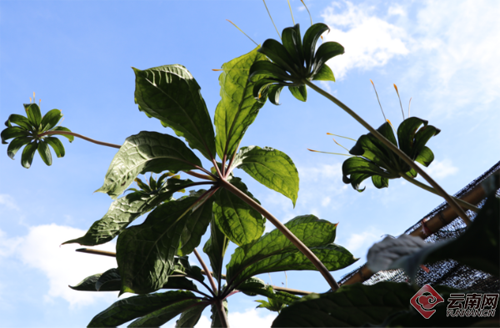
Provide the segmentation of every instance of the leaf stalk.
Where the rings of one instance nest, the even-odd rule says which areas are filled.
[[[95,140],[87,137],[80,134],[75,133],[66,131],[47,131],[45,132],[40,134],[36,137],[42,137],[46,135],[69,135],[80,138],[85,140],[96,144],[105,146],[119,149],[122,145],[113,144]]]

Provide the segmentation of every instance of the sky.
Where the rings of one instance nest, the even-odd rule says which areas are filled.
[[[35,92],[43,113],[55,108],[62,110],[65,126],[73,131],[98,140],[120,144],[129,136],[144,131],[173,132],[162,127],[158,120],[147,118],[134,103],[134,75],[131,67],[142,69],[169,64],[183,64],[199,83],[211,117],[220,98],[217,67],[254,49],[255,45],[225,19],[230,19],[258,43],[278,36],[261,1],[90,1],[0,0],[0,119],[4,122],[11,113],[24,114],[23,106]],[[385,123],[369,79],[375,83],[386,116],[396,127],[403,120],[394,84],[398,86],[406,117],[411,97],[410,114],[426,120],[443,131],[428,143],[437,158],[426,171],[449,193],[454,193],[499,161],[499,141],[500,59],[500,22],[497,18],[500,2],[494,0],[448,1],[336,1],[306,0],[314,22],[325,22],[330,28],[323,41],[337,41],[345,47],[345,54],[328,62],[338,81],[318,84],[353,109],[375,127]],[[108,195],[93,192],[100,187],[116,149],[95,145],[77,138],[71,145],[61,137],[66,149],[65,158],[55,158],[51,167],[47,167],[36,153],[31,169],[21,167],[19,153],[13,162],[6,154],[7,145],[0,145],[0,218],[0,327],[81,327],[118,299],[115,293],[83,293],[69,289],[87,276],[116,267],[115,259],[74,252],[78,245],[59,246],[63,241],[82,236],[92,223],[104,215],[112,201]],[[234,172],[273,215],[285,222],[298,215],[311,214],[339,224],[336,242],[350,250],[360,261],[345,269],[332,273],[337,280],[364,262],[368,248],[388,234],[397,236],[442,202],[440,198],[399,180],[391,180],[388,188],[379,191],[368,182],[362,194],[342,182],[341,166],[346,157],[310,152],[306,148],[332,152],[347,152],[334,143],[328,132],[356,139],[367,132],[339,108],[310,89],[307,103],[298,102],[284,89],[278,106],[266,103],[240,145],[268,146],[281,150],[291,157],[299,171],[300,191],[295,209],[289,199],[261,185],[239,169]],[[270,326],[276,314],[256,307],[255,298],[237,294],[229,298],[229,320],[233,327]],[[290,271],[259,276],[267,283],[316,292],[324,292],[330,288],[317,272]],[[268,0],[267,4],[279,30],[294,24],[286,0]],[[294,18],[304,32],[310,24],[309,16],[299,0],[290,0]],[[205,311],[197,327],[210,327],[210,313]],[[113,241],[94,248],[115,251]],[[354,146],[350,140],[337,139],[346,149]],[[227,252],[226,262],[234,249],[233,245]],[[266,232],[274,228],[267,222]],[[165,326],[173,327],[175,319]]]

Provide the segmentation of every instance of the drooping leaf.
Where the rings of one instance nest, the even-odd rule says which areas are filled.
[[[9,127],[3,130],[1,133],[2,144],[7,144],[6,140],[13,138],[26,137],[29,135],[28,130],[25,129],[21,127],[13,126],[14,127]]]
[[[32,140],[34,140],[30,137],[18,137],[11,141],[7,149],[7,153],[10,158],[13,159],[15,155],[19,150],[21,148]]]
[[[300,85],[302,86],[289,86],[289,89],[293,96],[297,99],[304,102],[307,100],[307,90],[305,85]]]
[[[115,286],[119,288],[121,285],[121,276],[120,276],[117,268],[112,268],[103,273],[96,282],[95,287],[97,291],[100,291],[102,287],[106,285],[111,286],[111,285]]]
[[[293,162],[288,155],[278,150],[268,147],[261,148],[257,146],[242,147],[237,154],[233,163],[233,167],[239,168],[243,170],[252,177],[267,187],[276,191],[291,199],[294,207],[298,196],[299,184],[299,177],[298,172]]]
[[[56,154],[57,158],[64,157],[65,153],[65,151],[64,147],[62,143],[58,138],[52,137],[47,137],[43,139],[50,145]]]
[[[124,191],[132,183],[139,173],[152,172],[159,173],[163,171],[176,171],[193,169],[193,165],[202,166],[199,158],[180,140],[174,137],[164,134],[143,131],[136,135],[131,136],[127,138],[113,159],[107,172],[103,186],[96,191],[106,193],[114,199]]]
[[[199,218],[198,211],[204,212],[209,210],[212,202],[208,202],[192,213],[192,208],[199,197],[195,196],[189,196],[162,204],[149,214],[144,223],[128,228],[120,233],[117,243],[117,259],[119,271],[123,281],[122,292],[146,293],[158,290],[167,282],[169,276],[175,269],[174,257],[177,253],[181,244],[183,231],[187,228],[194,230]],[[196,231],[202,236],[205,231]]]
[[[359,327],[368,324],[381,324],[389,314],[408,309],[410,299],[417,291],[405,283],[381,282],[374,285],[368,286],[361,284],[356,284],[343,286],[333,293],[320,294],[312,294],[304,297],[299,301],[282,310],[273,323],[272,327]]]
[[[142,70],[134,69],[136,79],[135,100],[140,110],[151,116],[161,120],[162,124],[173,129],[178,136],[184,137],[191,147],[197,149],[208,159],[214,158],[215,154],[214,131],[205,102],[200,93],[200,87],[189,71],[183,65],[168,65]]]
[[[18,125],[26,130],[32,130],[32,126],[29,120],[25,117],[21,115],[15,114],[11,114],[5,124],[8,127],[12,127],[11,123],[13,123]]]
[[[344,53],[344,47],[336,42],[325,42],[319,46],[315,54],[313,65],[312,70],[313,68],[313,74],[319,73],[326,65],[326,62],[335,56],[340,55]],[[333,72],[332,75],[333,77]]]
[[[273,39],[267,39],[257,51],[264,54],[275,63],[293,75],[297,75],[300,69],[300,68],[297,64],[292,58],[286,49],[282,44],[277,41]]]
[[[192,313],[189,309],[195,308],[197,309],[206,307],[206,304],[200,305],[195,305],[202,300],[196,299],[188,299],[162,308],[146,315],[132,322],[128,327],[159,327],[185,311],[190,311],[187,313]]]
[[[100,280],[99,279],[102,275],[102,273],[98,273],[87,277],[75,286],[68,286],[74,290],[81,291],[103,292],[112,291],[119,291],[121,286],[121,281],[117,283],[116,281],[110,281],[101,285],[99,291],[96,287],[96,283]]]
[[[324,81],[331,81],[335,82],[335,78],[333,72],[329,66],[325,64],[320,68],[320,69],[314,76],[313,80]]]
[[[198,322],[201,316],[203,311],[206,307],[208,305],[204,304],[200,304],[192,307],[184,311],[176,322],[176,328],[190,328],[195,327],[195,326]]]
[[[304,36],[303,41],[303,53],[306,64],[308,70],[312,67],[314,55],[316,50],[316,44],[321,35],[325,32],[329,30],[329,27],[325,24],[321,23],[317,23],[308,28]]]
[[[56,127],[51,130],[54,131],[58,131],[71,132],[71,130],[65,127],[59,126]],[[74,136],[70,135],[62,134],[60,135],[68,139],[70,143],[73,142],[74,138]]]
[[[246,275],[246,270],[258,261],[262,261],[273,256],[296,250],[296,247],[278,230],[276,229],[266,234],[254,242],[238,247],[233,254],[230,261],[226,267],[228,285],[232,286],[233,281],[241,282],[252,275]],[[296,217],[285,224],[291,232],[309,248],[330,244],[334,242],[336,233],[336,225],[325,220],[321,220],[313,215],[305,215]]]
[[[248,127],[252,124],[263,105],[265,99],[258,100],[253,97],[254,79],[249,80],[249,72],[251,65],[259,61],[270,64],[265,57],[255,49],[250,52],[222,65],[223,71],[219,78],[221,100],[218,104],[215,112],[214,123],[216,127],[216,143],[217,153],[222,160],[224,155],[231,156],[236,150]]]
[[[114,201],[109,208],[106,214],[99,220],[95,221],[84,236],[64,242],[63,244],[75,243],[79,243],[80,245],[93,246],[105,243],[111,240],[115,237],[137,218],[153,209],[159,204],[166,200],[171,199],[173,193],[181,189],[185,186],[193,182],[189,180],[176,180],[177,184],[171,184],[154,194],[146,195],[140,192],[128,194]]]
[[[144,316],[157,310],[189,300],[197,301],[193,293],[185,291],[169,291],[169,292],[135,296],[134,296],[117,301],[105,310],[94,317],[88,325],[88,327],[115,327],[136,318]]]
[[[52,156],[49,148],[47,142],[43,141],[45,140],[40,140],[38,143],[38,145],[37,149],[40,156],[46,165],[50,166],[52,163]]]
[[[447,259],[452,259],[470,267],[476,269],[489,273],[495,276],[500,277],[500,199],[496,197],[494,192],[488,198],[485,204],[472,223],[463,234],[455,239],[436,243],[417,251],[412,254],[401,257],[393,262],[390,268],[403,268],[409,276],[414,277],[420,264],[431,263]]]
[[[216,222],[213,218],[210,224],[211,232],[210,237],[207,241],[203,249],[204,252],[208,255],[213,272],[214,277],[218,280],[221,275],[223,261],[226,250],[229,243],[229,239],[221,232]]]
[[[302,42],[301,40],[300,27],[298,23],[293,27],[285,28],[283,31],[281,36],[283,44],[287,51],[294,61],[298,63],[303,62]]]
[[[22,166],[26,168],[30,168],[33,160],[34,154],[38,146],[36,142],[32,142],[34,143],[29,143],[23,150],[21,161]]]
[[[245,245],[259,238],[265,230],[265,219],[258,211],[254,209],[234,194],[222,187],[215,195],[213,210],[215,220],[220,230],[233,242],[238,245]],[[253,199],[253,195],[247,189],[246,185],[238,178],[234,178],[228,181]]]

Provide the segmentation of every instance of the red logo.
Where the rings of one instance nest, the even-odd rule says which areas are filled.
[[[413,307],[426,319],[428,319],[437,311],[432,309],[438,304],[445,301],[431,286],[427,284],[422,287],[411,299],[410,302]]]

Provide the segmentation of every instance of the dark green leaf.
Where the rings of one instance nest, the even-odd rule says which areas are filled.
[[[44,138],[45,143],[46,142],[51,146],[56,154],[57,157],[60,158],[65,156],[65,150],[63,145],[61,141],[58,139],[54,137],[48,137]]]
[[[49,148],[47,142],[43,141],[45,140],[40,140],[37,148],[40,156],[46,165],[50,166],[52,163],[52,156]]]
[[[137,218],[153,209],[163,201],[171,199],[173,193],[177,190],[182,189],[182,186],[192,182],[189,180],[177,180],[183,184],[162,189],[159,193],[148,195],[141,193],[136,193],[128,194],[114,201],[109,208],[106,214],[99,220],[95,221],[85,235],[79,238],[70,240],[62,244],[77,243],[81,245],[93,246],[105,243],[111,240],[127,227],[133,221]]]
[[[283,86],[277,85],[273,85],[269,87],[268,96],[270,101],[275,105],[279,105],[279,97],[281,92],[283,88]]]
[[[190,196],[177,200],[162,204],[149,214],[144,223],[128,228],[120,233],[117,243],[117,257],[118,267],[123,280],[122,292],[147,293],[157,290],[164,285],[175,268],[174,256],[178,253],[179,247],[182,243],[182,235],[186,228],[194,230],[199,218],[198,211],[205,212],[210,207],[210,203],[194,212],[190,211],[199,197]]]
[[[213,212],[218,226],[223,233],[233,242],[238,245],[243,245],[252,242],[261,236],[265,228],[265,220],[259,212],[251,207],[237,196],[222,187],[215,195],[215,199],[213,207]],[[238,178],[232,178],[229,182],[248,195],[253,198],[252,194],[248,192],[246,185]]]
[[[184,311],[179,318],[176,323],[176,328],[190,328],[195,326],[198,322],[201,316],[203,311],[206,307],[206,303],[198,305],[197,305],[190,308]]]
[[[372,178],[372,181],[375,187],[379,189],[383,188],[387,188],[389,185],[389,180],[388,178],[377,175],[374,175],[370,178]]]
[[[414,142],[415,134],[418,129],[423,123],[424,127],[429,122],[416,117],[409,117],[402,122],[399,126],[397,132],[398,137],[399,147],[404,153],[411,157]]]
[[[428,125],[418,130],[415,135],[415,139],[413,147],[413,152],[411,157],[412,159],[417,157],[419,153],[423,150],[426,144],[429,140],[432,137],[439,134],[440,130],[435,127],[431,125]]]
[[[88,325],[88,327],[115,327],[136,318],[141,317],[160,309],[188,300],[196,300],[195,295],[190,292],[184,291],[169,291],[169,292],[135,296],[120,300],[116,302],[108,308],[97,315],[96,315]]]
[[[287,51],[296,63],[303,67],[304,60],[302,50],[301,37],[299,24],[297,24],[293,27],[285,28],[282,33],[281,37],[283,44]]]
[[[27,130],[32,130],[32,126],[28,119],[25,117],[21,115],[15,114],[11,114],[5,124],[7,127],[11,127],[11,123],[17,124],[18,125],[23,128]]]
[[[65,127],[59,126],[58,126],[51,130],[54,131],[58,131],[71,132],[71,130]],[[62,136],[68,139],[70,141],[68,142],[73,142],[74,138],[74,136],[65,134],[59,134]]]
[[[312,67],[314,55],[316,48],[316,44],[321,35],[326,31],[329,30],[328,26],[322,23],[316,23],[309,28],[306,32],[303,39],[303,54],[306,62],[306,66],[308,70]]]
[[[39,106],[35,103],[30,103],[32,104],[24,104],[25,109],[27,113],[28,118],[31,124],[32,125],[33,125],[36,130],[39,130],[42,119],[42,118]]]
[[[333,73],[331,69],[328,65],[324,64],[319,70],[313,77],[313,80],[326,81],[331,81],[335,82],[335,78]]]
[[[258,51],[264,54],[275,63],[283,69],[289,72],[293,76],[297,76],[300,68],[293,60],[283,45],[277,41],[273,39],[267,39],[262,45],[262,46]]]
[[[293,86],[289,86],[289,89],[293,96],[297,99],[304,102],[307,100],[307,90],[305,85],[302,85],[297,87]]]
[[[298,172],[292,160],[284,153],[275,149],[267,147],[261,148],[257,146],[242,147],[236,156],[233,162],[233,166],[243,170],[252,177],[267,187],[276,191],[291,199],[294,207],[298,196],[299,184],[299,177]]]
[[[164,134],[143,131],[136,135],[128,137],[115,156],[107,172],[103,186],[96,191],[106,193],[114,199],[124,191],[132,183],[139,173],[152,172],[158,173],[167,170],[171,171],[188,170],[193,169],[193,165],[201,166],[201,163],[197,156],[180,140],[174,137]]]
[[[281,80],[289,80],[291,77],[286,71],[277,65],[271,62],[262,60],[262,58],[258,58],[259,61],[255,61],[251,67],[251,69],[249,72],[249,78],[248,76],[247,81],[256,75],[263,75],[269,78],[273,78]],[[261,54],[254,50],[257,54],[265,58],[265,56]]]
[[[322,67],[326,66],[326,62],[330,59],[336,56],[344,53],[344,47],[336,42],[326,42],[321,44],[316,52],[314,59],[313,68],[313,74],[318,73]]]
[[[118,269],[114,268],[112,268],[103,273],[99,278],[96,283],[95,287],[97,291],[100,291],[104,284],[109,286],[113,285],[119,288],[121,285],[121,277],[119,274]]]
[[[280,291],[275,291],[272,285],[267,285],[260,279],[253,277],[251,277],[238,286],[237,289],[249,296],[262,295],[279,302],[287,305],[291,304],[301,298],[294,295],[286,292]]]
[[[63,116],[60,110],[56,109],[53,109],[45,114],[41,121],[41,125],[42,129],[41,132],[47,131],[53,128],[59,121],[62,117]]]
[[[432,151],[427,147],[424,147],[419,153],[416,158],[415,161],[427,167],[432,163],[434,159],[434,155]]]
[[[157,184],[155,178],[154,180],[152,173],[149,179],[149,185],[151,189],[152,190],[156,190],[157,188]]]
[[[101,273],[95,274],[88,277],[75,286],[68,286],[74,290],[83,291],[101,292],[112,291],[119,291],[121,286],[121,281],[117,283],[116,281],[111,281],[100,286],[100,290],[97,290],[96,285],[102,275]]]
[[[10,143],[7,149],[7,153],[10,158],[13,159],[15,155],[19,150],[21,148],[32,140],[34,140],[30,137],[19,137],[14,139],[10,142]]]
[[[359,187],[360,183],[367,178],[375,175],[387,178],[394,178],[399,176],[385,171],[375,164],[360,157],[352,157],[344,161],[342,166],[343,178],[344,183],[351,183],[351,184],[355,190],[362,191]]]
[[[186,275],[186,277],[192,278],[200,282],[204,282],[204,276],[201,272],[200,268],[196,266],[191,266],[191,264],[190,264],[187,256],[179,256],[181,257],[176,256],[175,258],[174,256],[174,269],[173,274],[182,274]]]
[[[265,98],[260,100],[254,98],[253,93],[255,82],[253,81],[262,76],[258,76],[254,79],[249,79],[249,71],[253,64],[260,63],[274,65],[267,61],[266,57],[255,49],[248,53],[222,65],[223,71],[219,78],[221,100],[218,104],[215,113],[214,123],[216,127],[216,143],[217,153],[222,160],[224,155],[231,156],[236,150],[248,127],[252,124],[260,110],[264,104]]]
[[[223,261],[226,250],[229,243],[229,239],[221,232],[216,223],[215,219],[212,219],[210,224],[211,230],[210,238],[207,241],[203,249],[204,252],[208,255],[213,272],[214,277],[217,279],[222,275],[222,269]]]
[[[148,193],[152,191],[150,187],[146,184],[139,178],[138,178],[134,179],[134,180],[137,184],[143,191],[148,192]]]
[[[182,289],[186,290],[197,291],[198,289],[195,283],[191,280],[187,278],[183,277],[169,277],[167,282],[162,286],[162,289],[175,289],[177,290]]]
[[[29,133],[28,132],[28,131],[23,128],[14,126],[15,127],[11,127],[4,129],[1,133],[2,144],[7,144],[6,140],[13,138],[23,137],[27,137]]]
[[[250,277],[253,264],[279,254],[283,254],[290,251],[295,252],[296,248],[279,230],[275,229],[252,243],[238,247],[233,254],[230,261],[227,266],[227,278],[228,284],[232,285],[233,281],[237,280],[241,282]],[[319,219],[313,215],[306,215],[296,217],[285,224],[291,232],[309,248],[327,245],[334,242],[336,233],[336,224],[333,224],[328,221]]]
[[[189,71],[183,65],[167,65],[143,70],[134,69],[136,80],[135,100],[140,110],[160,120],[167,126],[173,129],[178,136],[184,137],[191,147],[199,150],[208,159],[214,158],[215,154],[214,131],[206,105],[200,93],[200,87]]]
[[[343,286],[335,292],[320,295],[316,294],[305,296],[299,301],[282,310],[273,323],[272,327],[358,327],[368,324],[381,324],[389,314],[408,309],[410,299],[417,292],[412,287],[404,283],[381,282],[374,285],[368,286],[361,284],[356,284]]]
[[[34,154],[38,146],[36,142],[35,142],[28,144],[24,149],[22,155],[21,162],[22,166],[26,168],[30,168],[33,160]]]
[[[172,319],[179,314],[189,310],[193,308],[193,307],[197,309],[201,308],[203,310],[206,305],[207,304],[197,305],[200,301],[199,299],[188,299],[162,308],[146,315],[143,317],[138,319],[131,323],[128,327],[159,327]]]

